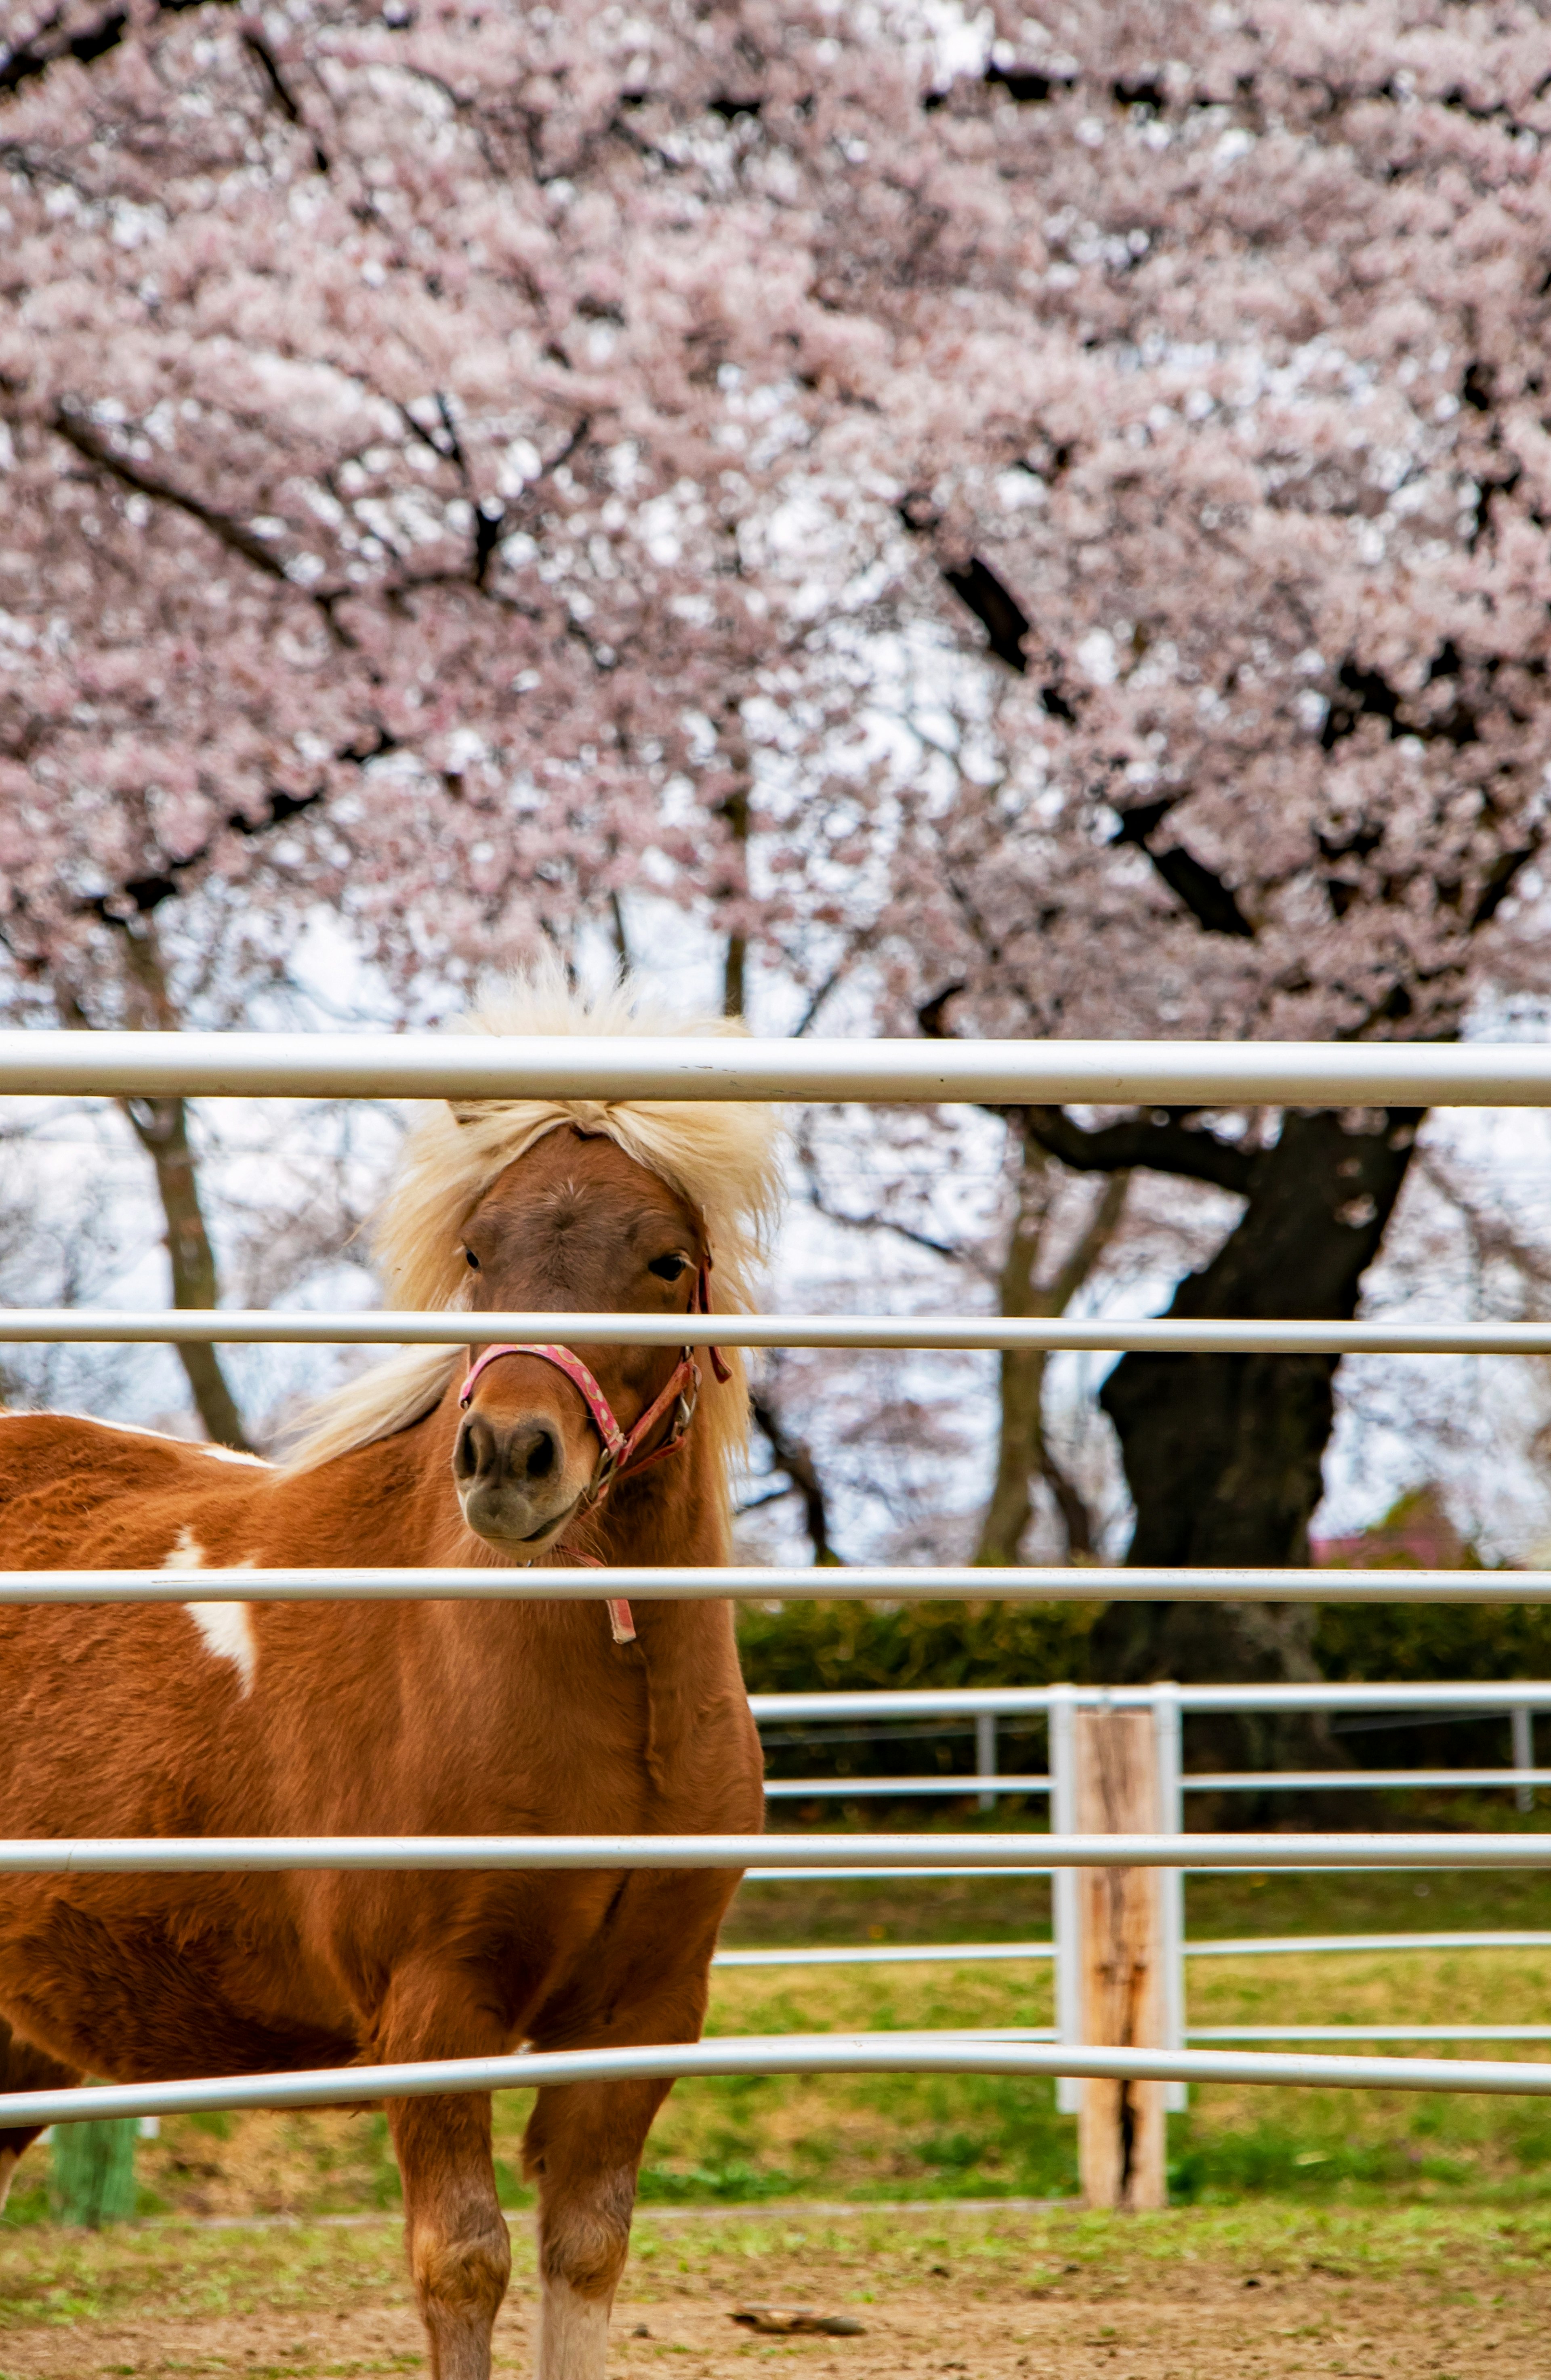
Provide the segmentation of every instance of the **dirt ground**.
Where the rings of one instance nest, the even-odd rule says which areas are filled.
[[[678,2373],[689,2380],[729,2380],[759,2369],[852,2380],[945,2374],[1044,2380],[1281,2380],[1293,2374],[1407,2375],[1407,2380],[1542,2380],[1547,2370],[1551,2285],[1516,2258],[1517,2269],[1428,2257],[1410,2274],[1363,2272],[1300,2253],[1294,2270],[1245,2271],[1242,2249],[1220,2254],[1210,2241],[1163,2256],[1049,2265],[1049,2240],[1020,2270],[1005,2258],[901,2271],[892,2254],[816,2256],[765,2241],[741,2249],[702,2237],[682,2263],[667,2238],[666,2270],[633,2269],[613,2322],[610,2372],[623,2380]],[[380,2264],[364,2288],[331,2289],[326,2253],[309,2280],[226,2312],[160,2311],[141,2300],[121,2313],[88,2310],[0,2329],[0,2380],[98,2380],[98,2375],[287,2375],[329,2380],[425,2370],[418,2329],[403,2286]],[[866,2325],[858,2337],[755,2338],[732,2318],[746,2303],[843,2313]],[[497,2372],[506,2380],[530,2372],[531,2274],[519,2273],[498,2332]]]

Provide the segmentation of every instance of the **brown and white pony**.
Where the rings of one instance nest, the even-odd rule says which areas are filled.
[[[729,1466],[746,1417],[741,1366],[709,1368],[691,1423],[674,1398],[636,1450],[646,1456],[679,1434],[672,1457],[617,1476],[599,1500],[600,1427],[568,1370],[530,1353],[506,1352],[467,1385],[483,1309],[689,1311],[709,1266],[722,1310],[746,1304],[750,1261],[777,1195],[778,1130],[772,1110],[707,1103],[507,1101],[432,1109],[411,1135],[380,1237],[387,1293],[399,1305],[469,1306],[468,1344],[384,1364],[321,1408],[301,1452],[281,1467],[62,1415],[0,1420],[0,1563],[6,1567],[634,1562],[718,1566],[729,1558]],[[200,1604],[0,1609],[0,1837],[758,1831],[762,1767],[724,1603],[638,1603],[629,1620],[598,1603]],[[93,2075],[129,2081],[697,2038],[707,2009],[709,1962],[736,1874],[635,1872],[0,1877],[0,2088],[38,2087]],[[540,2089],[524,2143],[539,2201],[541,2380],[600,2380],[645,2137],[668,2086],[649,2080]],[[438,2380],[484,2380],[511,2257],[492,2173],[488,2097],[395,2101],[387,2110],[403,2179],[409,2258]],[[671,1030],[634,1016],[618,993],[589,1008],[549,982],[517,987],[491,1030]],[[677,1350],[588,1350],[607,1402],[625,1429],[648,1412],[680,1364]],[[0,2135],[0,2186],[33,2134]]]

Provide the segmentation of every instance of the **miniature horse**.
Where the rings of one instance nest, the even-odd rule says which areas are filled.
[[[440,1214],[447,1245],[408,1251],[426,1279],[467,1275],[470,1347],[379,1366],[377,1402],[346,1390],[321,1452],[285,1469],[58,1415],[0,1421],[0,1488],[6,1567],[634,1562],[718,1566],[729,1558],[727,1463],[746,1407],[741,1370],[719,1364],[693,1420],[673,1402],[600,1495],[600,1425],[570,1366],[521,1349],[477,1365],[479,1309],[690,1311],[712,1257],[709,1222],[733,1243],[775,1177],[769,1111],[748,1110],[741,1183],[729,1113],[697,1112],[720,1145],[697,1174],[697,1111],[640,1103],[486,1103],[436,1114],[442,1145],[471,1125],[477,1152],[427,1200],[434,1150],[396,1223],[401,1251]],[[757,1831],[762,1824],[761,1763],[725,1603],[608,1605],[601,1601],[15,1608],[0,1611],[7,1722],[0,1747],[0,1836],[81,1836]],[[74,2082],[86,2072],[126,2081],[696,2039],[707,2010],[709,1962],[736,1874],[640,1872],[0,1877],[0,2088]],[[668,2085],[649,2080],[540,2089],[525,2138],[525,2168],[539,2191],[540,2380],[600,2380],[646,2135]],[[409,2258],[437,2380],[484,2380],[511,2258],[491,2167],[489,2097],[398,2100],[387,2111],[403,2179]],[[588,1350],[605,1400],[626,1430],[683,1375],[675,1350]],[[0,2135],[0,2190],[30,2137]],[[659,1172],[628,1148],[664,1148]]]

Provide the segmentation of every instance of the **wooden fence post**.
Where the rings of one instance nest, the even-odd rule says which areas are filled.
[[[1077,1892],[1082,1986],[1082,2038],[1090,2044],[1154,2048],[1165,2040],[1163,1877],[1154,1869],[1081,1870]],[[1165,2089],[1159,2082],[1084,2080],[1079,2119],[1079,2168],[1083,2193],[1090,2205],[1145,2210],[1167,2204]],[[1078,1707],[1073,1712],[1073,1829],[1080,1833],[1157,1833],[1162,1830],[1156,1716],[1152,1710]]]

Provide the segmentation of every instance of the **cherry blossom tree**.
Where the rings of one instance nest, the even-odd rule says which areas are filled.
[[[950,95],[966,129],[1067,113],[1067,202],[1039,223],[1065,333],[1034,445],[1008,455],[1000,487],[942,474],[903,504],[1017,682],[1010,696],[942,738],[956,778],[945,808],[916,803],[917,868],[895,872],[911,951],[933,950],[935,979],[895,944],[925,1029],[1440,1037],[1544,984],[1541,862],[1547,766],[1545,350],[1547,85],[1527,15],[1295,8],[1225,12],[1206,30],[1166,9],[1063,21],[1067,56],[1009,109],[1010,84]],[[1077,1117],[1048,1112],[1020,1120],[1044,1149],[1084,1171],[1148,1167],[1234,1192],[1246,1205],[1219,1253],[1175,1293],[1181,1314],[1351,1314],[1406,1178],[1419,1116]],[[1300,1560],[1333,1411],[1328,1362],[1129,1358],[1105,1387],[1136,1504],[1135,1560]],[[1307,1658],[1300,1615],[1116,1610],[1102,1654],[1113,1670],[1297,1669]],[[1035,134],[1012,128],[998,152],[1049,181]],[[987,809],[1016,812],[1023,832],[987,843]]]

